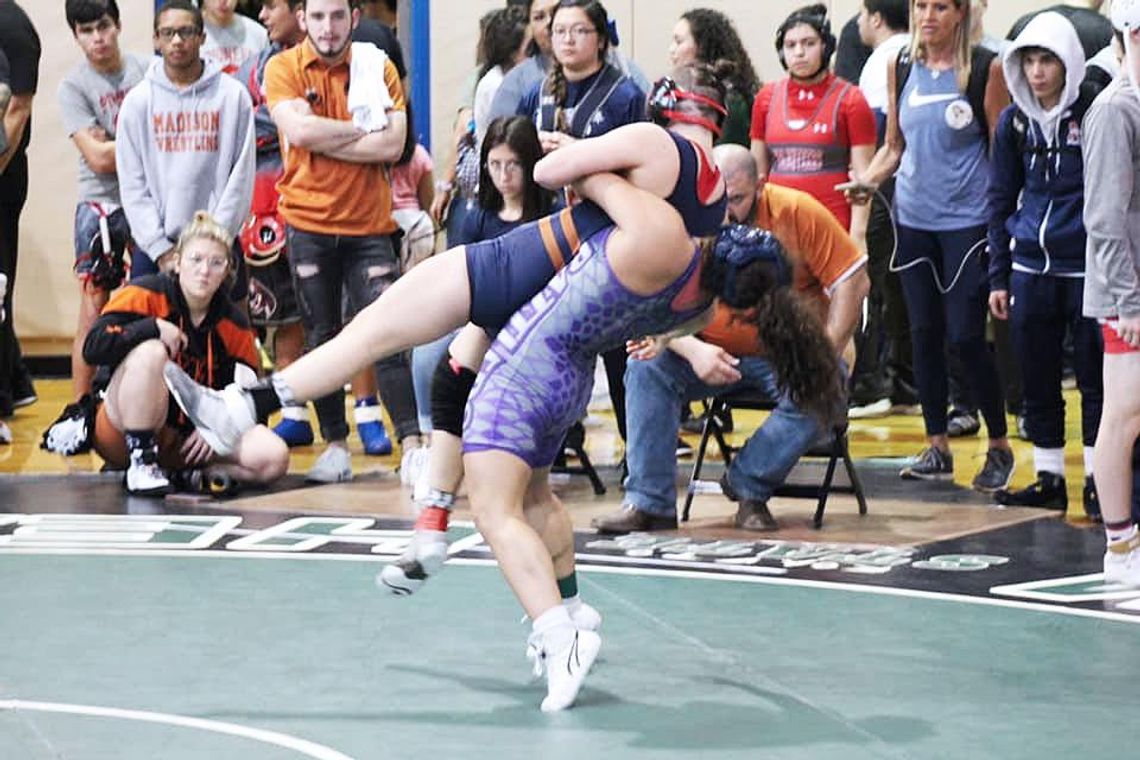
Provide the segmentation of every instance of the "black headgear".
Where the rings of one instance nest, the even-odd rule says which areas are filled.
[[[129,242],[120,230],[111,229],[105,217],[100,217],[100,230],[94,234],[89,244],[86,254],[90,262],[88,276],[93,284],[101,289],[109,291],[118,287],[125,281],[128,271],[127,256]]]
[[[736,278],[739,272],[757,262],[768,269],[774,287],[789,286],[792,281],[792,272],[781,244],[771,233],[748,225],[730,224],[722,227],[718,234],[714,245],[713,258],[714,265],[723,270],[723,283],[719,296],[724,303],[731,307],[744,308],[755,305],[738,303],[736,290]]]
[[[650,120],[661,126],[665,126],[670,122],[682,122],[694,124],[707,128],[718,137],[722,134],[722,124],[728,112],[723,105],[708,97],[681,89],[672,77],[665,76],[655,82],[650,94],[647,106],[647,113]],[[712,109],[721,116],[715,122],[701,115],[677,110],[681,100],[689,100]]]
[[[788,69],[783,49],[786,35],[789,30],[800,24],[807,24],[816,30],[822,40],[823,46],[820,69],[816,71],[813,77],[829,66],[837,48],[837,40],[832,31],[829,18],[825,12],[821,14],[816,11],[816,7],[810,6],[806,8],[801,8],[791,14],[778,28],[775,45],[779,60],[784,69]]]

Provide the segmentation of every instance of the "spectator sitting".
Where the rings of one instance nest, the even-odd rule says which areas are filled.
[[[603,534],[676,528],[676,460],[673,452],[679,425],[676,409],[680,403],[738,390],[759,390],[779,404],[738,453],[722,481],[726,496],[740,502],[735,525],[746,530],[769,531],[778,528],[766,502],[802,456],[826,430],[818,414],[799,407],[788,392],[830,362],[836,405],[842,397],[837,358],[848,346],[869,287],[864,257],[827,208],[807,193],[766,183],[749,152],[739,145],[718,145],[714,154],[727,184],[729,214],[732,220],[771,231],[785,249],[792,272],[792,289],[810,305],[792,335],[782,336],[782,340],[808,340],[816,332],[830,356],[816,356],[812,367],[789,368],[786,343],[776,342],[781,336],[762,320],[760,335],[754,326],[735,322],[720,308],[701,335],[675,339],[651,361],[630,360],[626,373],[629,436],[627,446],[629,476],[622,510],[595,520],[593,526]]]
[[[163,379],[163,367],[169,359],[215,389],[232,382],[253,381],[258,360],[253,333],[243,315],[230,302],[223,286],[233,273],[231,233],[201,211],[183,229],[173,253],[173,272],[144,276],[115,293],[86,338],[83,355],[88,363],[106,368],[106,396],[95,417],[94,449],[113,467],[126,469],[125,488],[132,495],[160,496],[172,489],[168,471],[181,475],[183,482],[198,486],[221,474],[239,482],[268,483],[284,475],[288,461],[288,447],[262,425],[254,429],[255,443],[250,439],[226,458],[218,458],[171,401]]]

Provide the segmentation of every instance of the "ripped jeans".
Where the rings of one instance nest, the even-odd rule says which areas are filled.
[[[358,313],[379,297],[399,277],[399,262],[390,237],[385,235],[365,236],[330,235],[308,232],[287,226],[287,250],[305,335],[305,349],[310,350],[337,336],[343,324],[341,295],[347,295],[351,313]],[[380,396],[395,426],[397,440],[420,434],[408,354],[401,353],[375,363],[375,372]],[[314,401],[322,436],[327,441],[344,440],[348,435],[344,390],[340,390]]]

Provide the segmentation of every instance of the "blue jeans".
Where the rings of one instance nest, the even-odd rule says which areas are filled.
[[[399,273],[399,263],[389,237],[385,235],[365,236],[328,235],[304,231],[288,226],[287,237],[290,263],[304,331],[306,349],[311,350],[333,338],[341,330],[343,322],[342,295],[347,294],[351,313],[358,313],[378,298],[396,279]],[[393,422],[398,440],[420,434],[408,357],[402,352],[376,362],[374,368],[379,392]],[[325,441],[344,440],[348,433],[342,388],[313,402]]]
[[[451,331],[446,335],[434,341],[415,347],[412,351],[411,366],[420,431],[425,433],[433,430],[431,411],[431,394],[432,382],[436,368],[440,361],[447,353],[448,347],[459,331]]]
[[[670,351],[666,351],[652,361],[629,360],[625,375],[628,432],[627,459],[630,474],[626,484],[625,502],[647,513],[668,517],[676,515],[676,443],[680,425],[679,408],[681,403],[734,391],[757,391],[781,401],[768,418],[748,440],[733,459],[727,474],[732,488],[742,500],[766,501],[783,482],[803,453],[810,449],[823,431],[814,418],[800,411],[778,390],[776,373],[764,358],[744,356],[737,367],[743,378],[734,384],[714,386],[701,382],[687,361]]]

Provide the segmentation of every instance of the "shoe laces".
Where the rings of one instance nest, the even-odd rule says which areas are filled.
[[[543,645],[543,637],[537,633],[532,633],[528,638],[527,642],[526,657],[530,661],[532,668],[532,675],[535,680],[540,679],[544,676],[546,669],[546,663],[547,653]],[[529,622],[529,618],[524,616],[521,623],[525,623]]]

